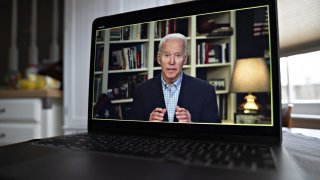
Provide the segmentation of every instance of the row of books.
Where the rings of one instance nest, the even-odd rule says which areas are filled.
[[[97,102],[98,98],[102,93],[102,76],[96,76],[94,79],[94,88],[93,101],[96,102]]]
[[[222,63],[226,63],[230,62],[230,44],[228,43],[217,44],[210,42],[205,41],[203,42],[198,42],[197,45],[197,64],[203,64]]]
[[[142,23],[144,24],[136,24],[128,26],[113,28],[110,31],[110,39],[111,41],[128,40],[134,40],[147,39],[148,29],[148,24],[146,23]]]
[[[159,21],[155,22],[155,38],[161,38],[165,36],[166,34],[175,33],[180,33],[186,36],[187,38],[188,34],[188,29],[189,20],[186,18],[183,18],[179,19],[174,19]]]
[[[103,70],[104,54],[104,46],[102,45],[98,45],[96,48],[96,53],[95,57],[96,55],[95,61],[96,59],[95,64],[95,71],[101,71]]]
[[[128,47],[124,47],[120,49],[114,50],[111,53],[111,60],[109,63],[109,70],[124,70],[135,69],[146,68],[147,66],[146,61],[147,63],[147,45],[142,43],[143,44],[138,44]]]

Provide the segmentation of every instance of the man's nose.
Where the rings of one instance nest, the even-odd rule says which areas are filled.
[[[169,64],[175,64],[175,56],[170,56]]]

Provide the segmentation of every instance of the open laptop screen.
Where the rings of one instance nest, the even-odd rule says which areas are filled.
[[[258,126],[274,126],[273,102],[274,96],[273,88],[274,84],[272,73],[272,63],[277,63],[277,52],[272,51],[277,41],[271,38],[269,4],[265,5],[254,5],[242,8],[222,7],[218,10],[208,8],[202,11],[179,13],[178,17],[173,13],[166,16],[157,16],[149,18],[139,17],[132,21],[124,19],[119,23],[98,27],[94,32],[94,39],[93,65],[90,102],[92,106],[91,116],[92,120],[107,121],[159,122],[170,123],[180,123],[223,125]],[[174,38],[186,37],[186,48],[178,42],[182,39],[170,39],[163,42],[160,48],[159,43],[169,34]],[[179,4],[173,7],[179,8]],[[276,56],[272,56],[274,52]]]

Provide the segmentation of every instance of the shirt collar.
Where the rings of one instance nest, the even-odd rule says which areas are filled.
[[[181,72],[177,80],[173,83],[174,87],[178,88],[179,89],[180,88],[183,76],[183,73]],[[166,83],[161,73],[161,77],[162,85],[164,88],[168,88],[170,85]]]

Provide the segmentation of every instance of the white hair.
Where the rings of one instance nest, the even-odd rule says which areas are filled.
[[[158,52],[160,52],[162,48],[164,42],[166,42],[168,40],[179,40],[183,41],[184,45],[184,52],[186,53],[188,52],[187,41],[186,37],[182,34],[178,33],[171,33],[173,34],[168,34],[164,37],[161,40],[158,48]]]

